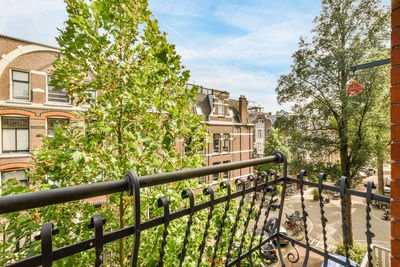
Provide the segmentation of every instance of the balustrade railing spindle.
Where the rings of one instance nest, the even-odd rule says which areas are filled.
[[[93,266],[100,266],[106,263],[105,256],[106,244],[133,235],[132,251],[130,257],[130,266],[140,266],[139,255],[141,244],[148,241],[143,236],[143,231],[156,227],[163,226],[161,240],[157,240],[155,260],[159,266],[172,265],[183,266],[188,264],[200,266],[205,262],[213,266],[239,266],[243,263],[250,265],[267,264],[268,256],[263,248],[268,243],[268,247],[275,245],[282,266],[285,266],[284,255],[289,262],[296,263],[302,259],[302,266],[308,265],[310,254],[314,253],[323,257],[324,267],[328,266],[328,260],[349,267],[349,248],[345,237],[344,243],[345,249],[345,262],[328,253],[327,221],[323,194],[330,192],[340,193],[343,232],[347,233],[344,203],[346,197],[355,196],[366,199],[366,237],[368,248],[368,264],[372,267],[372,239],[374,235],[371,230],[371,201],[390,202],[389,197],[372,194],[373,184],[368,182],[366,193],[346,188],[346,178],[340,179],[340,187],[324,184],[325,174],[321,173],[318,177],[318,183],[305,180],[306,171],[301,171],[296,179],[287,176],[287,163],[284,153],[274,152],[271,156],[263,158],[167,173],[139,177],[132,171],[127,171],[123,180],[63,188],[39,192],[0,197],[0,214],[26,210],[104,195],[125,192],[133,199],[133,224],[121,229],[105,232],[105,221],[101,214],[92,214],[89,230],[94,232],[94,237],[58,248],[53,249],[53,236],[59,232],[54,227],[57,221],[42,223],[41,233],[36,239],[40,239],[41,250],[40,254],[14,262],[10,259],[7,266],[51,266],[55,261],[85,252],[93,254]],[[158,200],[158,207],[163,209],[162,216],[145,221],[141,221],[141,189],[200,177],[259,165],[265,163],[283,164],[283,170],[280,176],[274,171],[251,174],[233,179],[226,179],[220,183],[207,185],[202,192],[205,197],[202,203],[195,204],[195,198],[201,188],[194,189],[188,188],[181,192],[182,200],[188,203],[183,209],[171,212],[169,196],[161,196]],[[280,232],[283,210],[285,205],[287,183],[297,184],[299,188],[305,242],[299,241]],[[320,220],[322,226],[323,250],[311,246],[307,221],[310,217],[306,210],[306,201],[305,186],[318,189]],[[179,242],[172,240],[176,235],[172,222],[187,215],[187,222]],[[286,240],[295,248],[285,256],[280,244],[282,240]],[[193,251],[192,234],[199,234],[199,243]],[[209,212],[203,222],[199,221],[197,215],[201,211]],[[172,250],[169,242],[175,242],[176,255],[165,255]],[[225,194],[215,195],[215,186],[219,186]],[[196,233],[193,229],[198,224],[202,225],[201,231]],[[297,247],[305,248],[305,253],[299,253]],[[248,196],[252,196],[249,204],[245,201]],[[278,212],[272,212],[272,207],[278,208]],[[282,191],[278,195],[278,185]],[[279,198],[280,204],[274,204]],[[248,181],[249,187],[245,188]],[[231,189],[235,186],[236,190]]]

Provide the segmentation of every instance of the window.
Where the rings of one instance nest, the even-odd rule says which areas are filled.
[[[220,100],[220,104],[217,105],[217,110],[218,108],[217,112],[218,110],[218,115],[225,115],[224,100]]]
[[[48,118],[47,121],[47,136],[51,137],[55,136],[54,135],[55,130],[54,129],[55,125],[58,125],[63,126],[69,124],[69,119],[63,118]]]
[[[213,176],[213,180],[215,181],[219,179],[219,173],[214,173]],[[221,163],[219,162],[215,162],[214,161],[213,166],[218,165]]]
[[[23,117],[19,117],[3,116],[2,119],[2,149],[3,153],[14,152],[29,152],[29,122],[28,118]]]
[[[262,130],[258,130],[258,138],[262,138]]]
[[[89,104],[95,102],[95,101],[97,98],[97,91],[93,89],[90,89],[90,86],[87,90],[86,99],[85,97],[86,103],[88,103]],[[91,82],[89,81],[84,81],[85,84],[89,84]]]
[[[10,179],[15,179],[20,182],[23,186],[28,186],[28,179],[26,173],[27,172],[23,169],[19,169],[15,170],[1,171],[1,185],[3,185]]]
[[[227,171],[223,173],[223,178],[225,179],[229,179],[229,171]],[[230,161],[225,161],[222,163],[227,164],[225,163],[230,163]]]
[[[95,90],[88,90],[87,93],[88,91],[88,95],[87,99],[90,99],[91,102],[94,102],[96,100],[97,96],[97,91]]]
[[[257,152],[258,154],[262,154],[263,152],[263,144],[257,144]]]
[[[30,100],[29,89],[29,85],[30,81],[29,72],[26,72],[13,70],[12,73],[12,99]]]
[[[192,151],[192,149],[190,145],[191,145],[192,141],[192,137],[189,137],[191,138],[185,140],[184,143],[184,152],[187,153]]]
[[[213,152],[220,152],[220,135],[218,134],[213,134]]]
[[[263,123],[263,121],[264,120],[260,119],[259,118],[258,123]]]
[[[230,145],[229,134],[224,134],[223,137],[223,152],[229,152],[230,150]]]
[[[52,76],[49,75],[48,78],[48,100],[49,102],[68,103],[70,102],[70,100],[69,96],[66,95],[66,89],[58,90],[55,87],[55,86],[50,85],[50,81],[52,80]]]

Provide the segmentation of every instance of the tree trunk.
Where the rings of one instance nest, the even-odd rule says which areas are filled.
[[[343,233],[343,243],[345,239],[347,241],[347,245],[352,246],[353,244],[352,222],[351,205],[352,207],[351,195],[345,195],[344,200],[344,209],[345,223],[347,227],[347,233]],[[350,175],[350,160],[349,158],[347,144],[341,146],[340,152],[341,162],[341,170],[342,176],[347,177],[346,188],[350,188],[352,181]]]
[[[383,158],[380,152],[378,152],[377,155],[377,166],[378,184],[378,191],[380,195],[384,195],[384,180],[383,163]]]

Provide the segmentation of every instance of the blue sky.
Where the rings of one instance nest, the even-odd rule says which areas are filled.
[[[278,79],[281,74],[289,72],[291,61],[291,54],[296,50],[298,41],[300,36],[310,36],[313,18],[320,13],[320,0],[287,0],[283,1],[269,0],[150,0],[150,8],[159,22],[161,29],[167,32],[168,40],[176,45],[177,52],[182,56],[182,61],[191,72],[190,82],[212,88],[229,91],[234,99],[243,94],[251,101],[255,101],[265,107],[265,111],[274,112],[283,108],[288,109],[288,106],[282,107],[277,104],[274,90]],[[57,46],[55,38],[58,34],[56,27],[61,28],[67,17],[63,0],[0,0],[0,33],[24,39]]]

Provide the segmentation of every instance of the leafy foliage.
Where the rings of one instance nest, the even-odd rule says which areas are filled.
[[[81,119],[65,127],[55,127],[54,137],[43,137],[43,147],[34,152],[34,167],[30,176],[31,189],[23,188],[10,182],[4,189],[3,195],[122,179],[126,170],[133,170],[140,176],[201,166],[203,162],[203,147],[207,130],[201,122],[201,118],[193,113],[192,108],[198,88],[187,89],[186,84],[190,74],[182,65],[173,45],[167,42],[166,34],[159,30],[157,22],[152,16],[145,0],[123,0],[119,1],[103,0],[66,0],[69,17],[57,40],[62,50],[62,55],[55,65],[53,85],[58,89],[65,88],[76,104],[83,105],[87,110],[77,114]],[[133,212],[132,198],[123,193],[117,193],[100,200],[108,203],[97,210],[91,202],[99,200],[79,201],[4,215],[5,219],[1,224],[7,239],[0,247],[3,254],[0,260],[1,265],[40,253],[40,242],[32,238],[40,232],[40,225],[46,222],[53,222],[60,231],[53,239],[55,249],[93,237],[93,231],[86,229],[92,216],[99,212],[107,221],[104,231],[109,232],[132,224]],[[156,206],[158,197],[167,196],[171,211],[182,209],[188,203],[180,197],[183,189],[197,187],[197,180],[192,180],[141,189],[141,221],[162,216],[162,210]],[[142,232],[139,260],[139,266],[154,266],[158,262],[163,226]],[[187,217],[171,222],[164,260],[166,266],[174,265],[181,250],[186,229]],[[197,259],[208,210],[196,213],[189,238],[185,265],[192,266]],[[106,265],[126,266],[131,252],[132,236],[106,245],[103,253]],[[94,251],[87,251],[55,262],[55,266],[93,266]],[[213,253],[212,246],[224,208],[224,203],[215,207],[215,213],[202,266],[206,266]],[[221,262],[231,233],[224,230],[220,245],[221,249],[217,256]],[[225,229],[231,229],[236,213],[236,202],[232,200]],[[175,144],[181,140],[191,140],[189,149],[182,155]],[[25,240],[16,254],[17,240]],[[206,199],[198,193],[196,203]],[[241,230],[235,237],[235,242],[240,242]],[[243,225],[245,218],[240,218],[239,229]],[[219,189],[217,195],[226,194]],[[97,98],[91,97],[97,91]]]
[[[358,243],[354,243],[354,245],[350,246],[349,249],[349,257],[352,261],[353,260],[359,264],[361,264],[365,255],[367,251],[367,249],[365,245]],[[345,247],[343,243],[340,243],[337,247],[335,253],[344,256],[346,256],[345,249]]]
[[[278,129],[271,128],[269,133],[270,134],[266,136],[264,154],[266,156],[270,156],[273,152],[278,151],[280,151],[289,156],[290,152],[288,146],[287,147],[285,138]],[[280,172],[281,170],[282,172],[282,167],[272,163],[267,163],[256,167],[258,170],[263,171],[269,171],[270,169],[274,169],[278,168]],[[287,158],[288,162],[290,162],[290,157]]]
[[[309,43],[302,37],[299,42],[299,48],[293,55],[293,62],[290,73],[280,77],[276,90],[279,103],[294,102],[291,114],[285,113],[285,134],[290,135],[292,146],[297,156],[303,155],[315,162],[328,162],[326,155],[339,152],[341,176],[350,177],[354,176],[361,167],[365,165],[369,158],[368,118],[380,104],[380,97],[384,83],[380,83],[389,73],[368,71],[358,72],[357,81],[365,87],[360,94],[355,96],[349,95],[346,91],[349,81],[352,77],[348,67],[359,64],[369,62],[377,55],[381,56],[386,52],[386,58],[389,52],[385,49],[389,36],[389,10],[381,5],[380,1],[358,0],[336,0],[332,1],[322,1],[322,10],[320,14],[314,21],[313,38]],[[351,200],[349,197],[346,201],[346,224],[351,228]],[[349,231],[347,240],[352,244],[352,233]],[[351,186],[349,178],[347,186]]]

